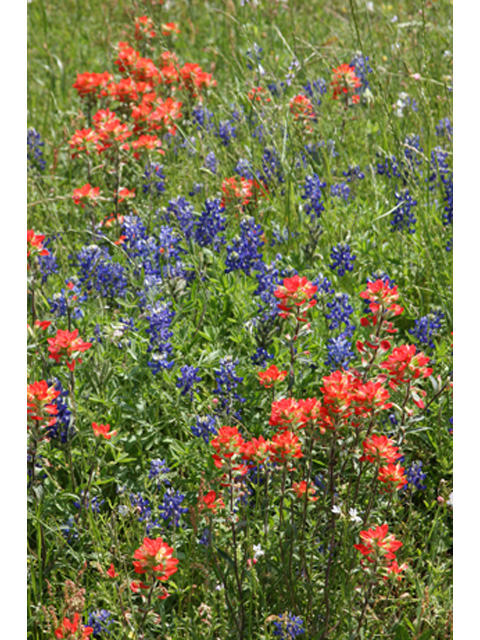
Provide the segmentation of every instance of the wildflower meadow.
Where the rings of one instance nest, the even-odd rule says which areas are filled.
[[[28,5],[27,456],[28,638],[137,640],[448,639],[452,637],[453,479],[453,335],[452,282],[453,231],[452,4],[446,1],[280,0],[32,0]]]

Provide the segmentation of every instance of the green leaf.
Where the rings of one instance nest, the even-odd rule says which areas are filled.
[[[410,640],[410,635],[403,625],[402,626],[401,624],[397,626],[395,634],[395,640]]]

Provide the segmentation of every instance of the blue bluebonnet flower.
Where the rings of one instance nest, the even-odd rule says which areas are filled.
[[[27,129],[27,165],[29,169],[37,169],[41,171],[45,170],[46,163],[43,156],[43,150],[44,144],[39,133],[33,128]]]
[[[170,468],[167,467],[166,460],[152,459],[150,462],[149,479],[160,478],[159,487],[162,482],[166,486],[170,486],[171,484],[168,478],[168,474],[170,473]]]
[[[214,391],[219,401],[219,411],[223,411],[228,414],[232,413],[232,409],[235,402],[241,403],[245,402],[245,398],[241,397],[236,390],[239,384],[243,381],[243,377],[238,376],[236,372],[236,367],[239,359],[235,360],[230,356],[226,356],[220,360],[219,369],[215,369],[215,377],[217,385]]]
[[[50,250],[48,255],[44,256],[38,255],[38,263],[40,272],[42,275],[42,285],[46,282],[49,276],[58,273],[59,267],[57,259]],[[49,246],[54,238],[47,238],[43,243],[44,248],[48,249]]]
[[[251,362],[256,366],[265,367],[269,360],[273,360],[274,356],[273,354],[269,354],[266,349],[261,346],[259,346],[251,357]]]
[[[57,412],[55,416],[56,420],[55,424],[46,428],[46,436],[52,441],[58,441],[64,444],[71,439],[75,433],[75,429],[71,422],[71,412],[68,407],[67,399],[69,395],[69,391],[63,388],[60,379],[48,380],[48,386],[54,385],[56,391],[59,391],[60,393],[51,404],[55,405],[57,409]]]
[[[435,346],[433,339],[438,334],[441,327],[441,322],[444,317],[444,313],[438,310],[427,315],[415,320],[415,325],[413,329],[409,330],[409,334],[416,338],[417,344],[421,349],[427,347],[433,350]]]
[[[199,544],[207,547],[210,546],[211,542],[211,534],[208,528],[205,528],[202,534],[202,535],[198,541]]]
[[[306,201],[305,208],[305,213],[310,216],[312,223],[316,218],[318,219],[324,210],[322,189],[326,187],[326,183],[320,180],[319,176],[316,173],[311,176],[306,176],[306,181],[304,187],[304,194],[300,197]]]
[[[363,93],[369,86],[368,75],[373,71],[368,62],[370,58],[367,56],[363,56],[362,52],[357,52],[348,65],[355,67],[355,74],[361,81],[362,85],[355,91],[359,94]]]
[[[194,436],[203,438],[206,444],[208,445],[211,435],[217,435],[216,422],[216,418],[210,415],[207,415],[203,417],[197,416],[195,425],[191,426],[191,429]]]
[[[419,135],[413,134],[411,135],[407,135],[404,141],[404,156],[407,163],[409,167],[410,171],[423,162],[422,156],[423,150],[420,144],[420,139]]]
[[[332,271],[337,270],[337,273],[340,277],[344,275],[346,271],[353,271],[353,263],[356,258],[356,255],[352,255],[350,247],[348,244],[340,243],[331,249],[330,257],[334,261],[329,266]]]
[[[130,493],[129,497],[131,506],[135,510],[137,519],[137,520],[146,524],[146,532],[149,533],[152,528],[159,526],[158,520],[152,520],[152,509],[150,505],[150,501],[146,498],[145,499],[139,491],[138,494]]]
[[[305,93],[316,105],[321,105],[322,101],[321,96],[327,93],[328,87],[328,83],[322,78],[313,81],[309,81],[306,85],[303,86]]]
[[[287,88],[286,84],[284,82],[280,82],[277,86],[277,84],[272,82],[272,83],[267,84],[267,87],[271,93],[273,97],[278,97],[286,92]]]
[[[189,195],[193,197],[194,196],[200,193],[204,190],[204,186],[203,183],[194,183],[192,186],[191,190],[189,193]]]
[[[126,215],[123,219],[122,228],[122,234],[124,237],[124,242],[122,246],[129,257],[133,258],[141,256],[143,257],[149,255],[150,251],[146,228],[144,224],[139,217]]]
[[[365,173],[361,169],[359,165],[353,166],[349,165],[348,170],[341,173],[347,178],[347,182],[351,182],[355,180],[363,180],[365,177]]]
[[[158,247],[152,257],[154,261],[149,263],[149,268],[145,268],[146,273],[151,273],[169,279],[177,277],[182,278],[188,281],[191,277],[191,274],[185,270],[181,258],[181,254],[185,254],[186,250],[181,245],[181,236],[171,227],[161,225],[158,231]]]
[[[232,139],[236,137],[236,128],[232,120],[224,120],[219,123],[215,136],[221,139],[223,146],[228,146]]]
[[[180,506],[185,499],[185,495],[170,488],[166,490],[163,499],[163,503],[158,506],[158,510],[162,519],[166,522],[169,527],[173,526],[178,527],[181,515],[188,512],[188,508]]]
[[[206,131],[211,131],[214,127],[214,114],[210,111],[202,106],[203,105],[198,105],[192,109],[192,114],[196,123],[198,129],[203,129]]]
[[[255,178],[252,167],[250,161],[242,157],[237,163],[234,169],[234,172],[245,179],[254,180]]]
[[[346,201],[353,199],[353,195],[351,195],[351,190],[347,183],[342,182],[334,185],[331,185],[330,192],[331,197],[342,198]]]
[[[99,637],[103,634],[110,634],[111,630],[109,628],[110,624],[115,624],[115,621],[111,612],[104,609],[100,609],[89,613],[88,620],[88,626],[93,627],[93,637]]]
[[[447,242],[445,247],[447,252],[448,252],[452,251],[453,247],[453,235]]]
[[[436,127],[436,135],[440,137],[447,137],[449,140],[453,134],[453,127],[450,118],[446,117],[441,119]]]
[[[208,170],[215,174],[217,173],[218,165],[218,161],[213,151],[210,151],[205,158],[204,165]]]
[[[293,58],[288,68],[287,73],[285,78],[285,82],[287,86],[291,86],[292,82],[296,76],[297,75],[297,71],[300,69],[300,65],[299,61],[295,58]]]
[[[205,201],[205,208],[200,217],[195,228],[195,239],[198,244],[203,247],[212,245],[215,250],[219,249],[221,245],[225,243],[225,237],[218,235],[225,230],[226,218],[222,214],[225,210],[221,203],[221,200],[217,198],[211,198]]]
[[[390,223],[392,226],[392,231],[401,231],[405,230],[409,233],[415,233],[416,231],[415,225],[417,220],[411,210],[417,203],[410,194],[408,189],[406,189],[401,192],[396,192],[395,197],[397,201],[398,208],[393,213],[393,217]]]
[[[336,293],[332,290],[334,296],[332,300],[326,304],[329,311],[325,314],[325,318],[330,321],[328,326],[329,330],[341,329],[343,323],[344,325],[343,333],[351,338],[355,329],[355,325],[350,322],[350,317],[354,311],[353,307],[350,303],[348,294],[344,293]],[[327,282],[329,284],[328,279]]]
[[[67,543],[67,544],[71,544],[78,539],[79,535],[77,529],[76,531],[74,517],[70,516],[65,524],[60,526],[60,530]]]
[[[188,240],[193,237],[195,220],[194,215],[194,209],[192,204],[183,197],[177,197],[177,198],[170,200],[168,204],[166,216],[167,221],[170,221],[171,217],[175,218],[178,222],[183,233]]]
[[[283,640],[293,640],[297,637],[305,634],[304,621],[299,617],[287,612],[278,616],[278,619],[273,622],[275,628],[273,634],[275,637],[279,637]]]
[[[417,461],[412,464],[406,471],[406,476],[408,484],[405,489],[415,490],[414,489],[422,490],[426,490],[426,486],[427,485],[423,484],[426,477],[426,473],[422,472],[423,463],[421,461]]]
[[[263,230],[260,224],[256,225],[253,217],[244,217],[240,223],[240,236],[233,238],[232,244],[227,246],[227,256],[225,262],[226,268],[224,273],[229,273],[235,270],[242,270],[246,275],[250,275],[252,271],[256,269],[259,262],[262,258],[262,253],[259,252],[264,243],[262,239]]]
[[[170,330],[170,326],[175,314],[171,307],[171,302],[163,303],[159,301],[153,306],[148,306],[148,312],[147,319],[149,326],[146,331],[149,336],[149,345],[147,351],[150,355],[150,359],[147,364],[155,375],[162,369],[170,368],[174,365],[174,361],[169,359],[173,349],[170,340],[173,334]]]
[[[317,286],[317,292],[315,297],[317,298],[320,296],[325,297],[330,296],[335,294],[335,291],[333,287],[331,282],[321,273],[312,281],[313,286]]]
[[[445,204],[443,218],[443,223],[445,226],[449,225],[453,223],[453,172],[449,172],[451,173],[441,175],[441,179],[444,185],[444,202]]]
[[[325,361],[325,365],[333,370],[340,368],[347,369],[350,361],[355,357],[355,355],[352,349],[352,345],[345,333],[342,333],[338,336],[327,340],[327,347],[328,355]]]
[[[198,392],[199,388],[196,385],[197,382],[201,382],[202,378],[198,376],[199,368],[196,368],[190,365],[186,365],[181,368],[181,375],[177,377],[176,387],[181,389],[181,395],[184,396],[188,393],[191,400],[193,397],[193,393]]]
[[[84,246],[77,255],[77,259],[79,264],[79,280],[85,292],[89,293],[93,290],[97,291],[101,297],[116,298],[124,298],[126,294],[127,280],[125,273],[125,268],[121,265],[112,261],[107,249],[98,247],[97,245]]]
[[[281,229],[276,226],[271,230],[272,236],[272,240],[271,238],[270,246],[274,246],[277,244],[283,244],[288,242],[289,238],[292,239],[299,236],[299,232],[295,231],[291,231],[285,226]]]
[[[57,317],[62,317],[70,314],[72,318],[79,319],[83,317],[83,312],[81,308],[78,304],[85,301],[87,296],[81,292],[81,285],[76,277],[66,281],[68,287],[66,291],[63,287],[60,292],[53,294],[52,298],[47,298],[50,305],[50,313],[55,315]]]
[[[400,164],[395,155],[386,156],[383,163],[378,162],[376,172],[380,175],[384,175],[390,179],[393,177],[400,178],[404,180],[404,175],[401,162]]]
[[[87,510],[90,509],[94,513],[100,513],[100,507],[105,503],[105,499],[100,499],[97,495],[91,498],[87,492],[85,500],[85,492],[82,490],[80,493],[80,501],[74,501],[73,504],[77,509],[81,509],[85,506]]]
[[[434,190],[439,184],[444,183],[445,177],[449,182],[449,174],[452,173],[448,163],[448,153],[438,146],[431,151],[430,164],[430,173],[427,179],[430,190]]]
[[[258,176],[268,183],[274,182],[283,183],[285,182],[285,178],[283,172],[279,155],[277,151],[273,148],[265,148],[262,158],[262,174]]]
[[[157,196],[165,191],[165,175],[163,172],[163,165],[156,163],[150,163],[146,165],[143,177],[147,182],[142,184],[143,193],[150,193]]]

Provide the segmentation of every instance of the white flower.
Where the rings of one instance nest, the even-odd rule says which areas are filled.
[[[358,515],[358,513],[357,509],[354,508],[350,508],[349,511],[350,520],[356,524],[358,524],[362,522],[362,518]]]
[[[256,545],[253,545],[254,559],[256,560],[260,557],[264,555],[265,551],[264,553],[263,549],[262,549],[260,544]]]
[[[127,507],[124,505],[120,505],[118,506],[118,510],[119,514],[123,517],[125,517],[128,515],[129,511],[128,507]]]
[[[397,22],[398,20],[398,16],[394,15],[391,19],[390,22],[393,23]]]
[[[335,505],[332,509],[331,511],[336,515],[341,515],[342,511],[341,512],[341,507],[337,505]]]
[[[366,5],[366,9],[371,12],[374,12],[374,3],[372,2],[367,2]]]
[[[449,496],[448,500],[447,501],[447,506],[451,507],[453,510],[453,491],[452,491]]]

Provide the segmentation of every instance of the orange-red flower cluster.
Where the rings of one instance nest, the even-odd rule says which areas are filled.
[[[53,402],[61,393],[55,389],[54,385],[49,386],[45,380],[41,380],[33,383],[27,386],[27,418],[33,421],[36,426],[41,427],[49,427],[54,425],[56,421],[55,417],[58,412],[57,406]]]
[[[54,360],[58,364],[62,358],[66,357],[66,366],[73,372],[76,364],[83,361],[79,359],[77,354],[84,352],[91,348],[92,344],[84,341],[78,336],[78,328],[71,332],[58,329],[55,337],[46,339],[49,345],[49,358]]]
[[[360,98],[359,94],[355,94],[355,90],[361,87],[361,81],[355,74],[355,68],[346,64],[342,64],[333,70],[333,75],[331,85],[333,92],[333,99],[337,100],[338,98],[343,97],[355,104],[359,102]]]
[[[291,278],[284,279],[283,284],[278,286],[274,294],[281,302],[277,305],[281,312],[279,316],[285,318],[291,316],[295,316],[300,321],[306,321],[306,314],[309,308],[314,306],[318,303],[313,297],[317,291],[317,287],[313,285],[306,277],[301,277],[296,275]]]
[[[60,639],[70,639],[79,638],[76,632],[80,631],[81,633],[80,639],[88,638],[93,632],[93,628],[88,626],[83,626],[83,628],[79,630],[78,625],[79,625],[80,617],[78,612],[75,612],[74,616],[72,621],[65,617],[62,622],[62,625],[55,630],[54,633],[55,638]]]
[[[86,204],[95,205],[100,193],[100,187],[93,187],[88,183],[80,188],[74,189],[73,194],[73,200],[76,205],[80,205],[84,209]]]
[[[388,523],[360,532],[362,543],[353,545],[366,559],[378,569],[384,572],[383,579],[387,579],[389,575],[397,576],[397,579],[401,579],[401,573],[407,568],[407,564],[398,565],[395,553],[403,544],[401,541],[397,540],[393,534],[388,535]]]
[[[178,559],[172,557],[174,550],[165,543],[162,538],[152,539],[145,537],[141,546],[135,551],[133,565],[136,573],[144,576],[144,580],[130,583],[132,589],[135,593],[140,589],[147,589],[153,586],[155,580],[166,581],[177,571]],[[166,598],[168,594],[158,596],[162,599]]]
[[[92,427],[95,437],[101,436],[106,439],[110,441],[111,437],[117,435],[117,431],[110,432],[110,424],[102,425],[104,424],[98,424],[93,422]]]
[[[45,235],[40,234],[36,234],[31,228],[27,232],[27,258],[32,255],[36,255],[45,256],[49,255],[49,251],[43,247],[43,242],[45,239]]]
[[[270,388],[274,386],[275,383],[281,381],[287,377],[287,371],[279,371],[276,365],[272,365],[264,371],[258,373],[259,379],[260,384],[266,388]]]

